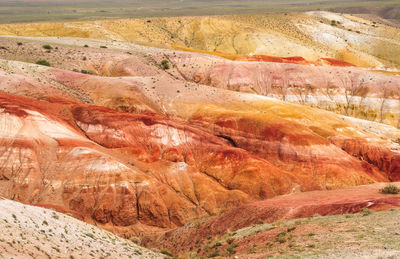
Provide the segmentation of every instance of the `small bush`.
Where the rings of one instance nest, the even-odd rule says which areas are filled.
[[[400,189],[396,186],[391,184],[384,187],[385,188],[380,189],[380,193],[385,194],[396,194],[400,193]]]
[[[170,68],[168,60],[162,60],[161,63],[162,68],[165,70],[169,69]]]
[[[45,49],[50,50],[53,48],[51,46],[47,44],[48,45],[45,45],[41,46]]]
[[[100,46],[100,48],[107,48],[107,46]]]
[[[231,255],[236,253],[236,250],[233,248],[235,248],[239,245],[235,244],[232,244],[228,246],[226,250],[227,250],[227,252]]]
[[[50,63],[48,61],[44,60],[40,60],[36,62],[36,64],[46,66],[50,66]]]
[[[228,244],[232,244],[235,240],[235,238],[229,237],[231,238],[227,238],[226,241]]]
[[[364,210],[363,208],[362,215],[363,216],[367,216],[372,214],[372,211],[370,209],[366,208]]]
[[[85,70],[81,70],[80,72],[84,74],[92,74],[92,72]]]
[[[95,236],[91,233],[84,233],[85,235],[93,239],[95,239]]]
[[[90,47],[86,44],[83,46],[86,48]]]
[[[135,237],[131,237],[130,240],[134,243],[138,245],[142,244],[141,243],[141,239],[139,237],[133,236]]]
[[[87,59],[87,57],[85,56],[81,59],[84,61],[88,60]]]
[[[295,230],[297,228],[294,226],[289,228],[288,227],[287,232],[291,232]]]
[[[256,253],[256,249],[255,248],[251,248],[247,250],[247,253],[250,254],[255,254]]]
[[[17,45],[20,46],[24,44],[22,42],[18,42]]]
[[[167,250],[165,249],[161,249],[160,253],[166,255],[170,257],[173,257],[173,254]]]
[[[217,250],[208,255],[209,258],[213,258],[219,256],[219,251]]]
[[[276,237],[275,242],[284,243],[287,241],[286,234],[288,233],[285,231],[278,233]]]
[[[222,246],[222,243],[221,242],[217,242],[212,246],[210,247],[212,248],[216,248],[214,247]]]

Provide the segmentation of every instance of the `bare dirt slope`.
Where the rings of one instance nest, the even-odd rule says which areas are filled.
[[[64,22],[20,24],[6,24],[0,25],[0,35],[79,37],[133,42],[148,45],[178,48],[183,47],[214,52],[249,55],[254,54],[263,54],[273,56],[300,56],[311,61],[320,58],[334,58],[367,67],[383,67],[387,66],[398,67],[400,63],[399,56],[399,30],[389,26],[346,14],[338,14],[318,11],[318,12],[279,14],[214,16],[202,17],[184,17],[137,19],[107,20],[80,22]]]
[[[286,63],[282,63],[282,59],[277,58],[267,62],[263,61],[264,56],[257,61],[234,61],[203,53],[194,53],[141,46],[128,42],[95,40],[78,38],[8,37],[0,37],[0,57],[6,60],[16,60],[30,63],[34,63],[41,59],[49,61],[51,66],[63,69],[109,77],[133,76],[138,77],[145,77],[154,84],[161,84],[157,78],[161,75],[174,78],[176,82],[201,84],[231,90],[267,96],[320,108],[346,115],[378,122],[400,127],[400,84],[400,80],[396,73],[385,73],[339,64],[333,65],[308,63],[301,59],[286,59]],[[120,98],[121,105],[113,98],[114,105],[110,103],[111,95],[106,98],[97,95],[96,99],[101,97],[103,105],[113,108],[129,106],[127,98]],[[34,69],[26,67],[34,76],[50,83],[54,81],[45,78]],[[18,67],[4,61],[2,66],[8,71],[12,72]],[[162,60],[169,62],[170,69],[163,70],[161,64]],[[148,86],[145,93],[152,93],[154,98],[158,93]],[[84,102],[89,103],[88,96],[79,96]],[[77,96],[82,95],[69,89],[69,93]],[[53,49],[47,50],[42,46],[48,45]],[[185,90],[194,90],[185,86]]]
[[[163,246],[169,249],[182,258],[194,258],[195,254],[212,257],[211,255],[229,258],[236,256],[240,258],[263,258],[267,256],[298,256],[310,258],[341,258],[351,256],[358,258],[374,258],[378,255],[400,255],[397,243],[399,233],[394,226],[398,225],[397,219],[400,203],[400,195],[379,194],[379,190],[386,184],[374,184],[335,191],[322,191],[285,195],[271,199],[245,205],[222,215],[200,221],[193,222],[183,227],[169,231],[152,242],[158,246]],[[376,213],[372,211],[386,211],[390,212]]]

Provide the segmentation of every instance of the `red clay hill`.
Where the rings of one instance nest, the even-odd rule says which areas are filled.
[[[25,52],[18,50],[19,62],[4,54],[0,62],[0,194],[5,198],[57,209],[126,237],[141,235],[150,239],[160,236],[160,232],[176,229],[196,220],[218,215],[223,215],[213,219],[219,227],[216,232],[253,224],[256,217],[267,221],[288,217],[292,202],[299,202],[293,217],[306,216],[315,213],[328,214],[357,211],[366,206],[365,198],[382,207],[398,206],[397,199],[382,199],[374,188],[359,196],[357,189],[343,191],[351,201],[347,204],[343,195],[333,195],[347,187],[400,180],[399,130],[391,125],[362,120],[264,95],[261,75],[265,76],[278,69],[289,69],[292,76],[304,72],[316,75],[306,84],[314,85],[327,74],[334,72],[341,76],[353,73],[375,77],[378,83],[390,78],[391,95],[386,96],[388,114],[396,108],[391,106],[398,90],[397,77],[355,68],[322,66],[318,68],[296,64],[231,61],[218,57],[197,53],[177,52],[133,45],[113,45],[108,48],[83,48],[67,41],[65,45],[53,43],[53,52],[42,54],[42,40],[31,39],[23,45],[32,50],[33,55],[44,55],[54,67],[45,67],[22,61]],[[369,90],[364,99],[366,103],[376,97],[380,84],[373,82],[368,84]],[[341,77],[335,77],[331,82],[336,84],[333,91],[327,93],[337,97],[345,87],[340,87]],[[285,97],[292,96],[301,86],[292,84]],[[317,96],[326,88],[320,87],[306,98]],[[314,199],[316,194],[309,191],[320,191],[325,199]],[[251,84],[262,90],[246,93]],[[8,47],[17,46],[15,38],[6,42]],[[275,84],[270,93],[279,93],[280,86]],[[167,60],[170,68],[161,67],[162,60]],[[275,73],[285,82],[284,73]],[[90,45],[107,43],[88,41]],[[182,240],[188,240],[189,236],[182,236]],[[77,39],[79,44],[87,41]]]

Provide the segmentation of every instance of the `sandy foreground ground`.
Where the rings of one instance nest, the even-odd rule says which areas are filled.
[[[32,206],[25,205],[20,203],[8,200],[0,200],[0,258],[111,258],[164,258],[162,255],[140,247],[129,241],[116,236],[111,233],[73,218],[73,217],[50,210]]]

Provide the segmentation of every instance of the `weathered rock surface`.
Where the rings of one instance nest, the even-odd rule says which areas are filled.
[[[278,195],[315,190],[337,189],[351,186],[398,179],[400,174],[398,161],[400,131],[393,127],[377,123],[352,121],[334,113],[278,100],[235,88],[241,85],[250,86],[259,75],[271,68],[278,69],[289,67],[296,73],[316,73],[317,69],[345,74],[349,71],[376,76],[377,80],[389,78],[395,82],[389,86],[397,91],[397,77],[351,68],[316,67],[292,64],[257,62],[235,62],[209,55],[176,52],[111,42],[108,49],[87,48],[85,62],[78,51],[85,41],[81,39],[65,39],[65,45],[58,44],[51,53],[41,52],[42,39],[25,39],[36,56],[45,55],[55,67],[49,68],[18,61],[0,60],[0,194],[6,198],[75,213],[78,217],[126,237],[179,227],[190,221],[225,212],[247,203],[271,198]],[[162,70],[160,64],[163,59],[169,60],[171,69]],[[15,39],[6,39],[7,48],[18,46]],[[97,75],[73,72],[72,69],[90,71]],[[379,92],[377,83],[371,87],[371,93]],[[64,39],[50,39],[54,44],[61,43]],[[89,41],[99,47],[102,41]],[[21,50],[17,56],[22,58],[26,53]],[[69,54],[77,59],[64,59]]]
[[[34,63],[45,55],[52,65],[59,68],[78,71],[87,71],[101,76],[124,77],[133,76],[147,78],[137,81],[141,84],[160,84],[160,75],[172,76],[185,82],[192,82],[220,88],[263,95],[320,108],[346,115],[392,125],[398,128],[400,124],[400,78],[394,74],[380,72],[354,67],[338,67],[343,65],[332,59],[327,59],[331,65],[327,66],[316,63],[307,65],[299,58],[294,60],[290,59],[275,58],[269,62],[257,62],[233,61],[205,54],[173,51],[144,47],[124,42],[89,41],[91,48],[86,48],[84,55],[77,47],[85,44],[85,39],[64,38],[56,38],[36,40],[26,37],[26,48],[20,48],[17,44],[18,39],[0,38],[0,43],[6,47],[7,51],[0,49],[0,56],[7,59],[13,59],[15,54],[21,59]],[[127,111],[137,103],[138,95],[116,99],[115,95],[122,94],[121,90],[110,92],[106,99],[102,93],[102,89],[97,89],[97,93],[89,93],[91,97],[104,100],[100,104],[123,111]],[[45,52],[41,46],[43,40],[52,44],[67,44],[57,45],[57,49],[49,53]],[[68,94],[77,96],[86,103],[91,103],[91,99],[70,88]],[[162,71],[160,64],[163,59],[169,61],[171,69]],[[107,45],[109,49],[95,49],[103,45]],[[10,71],[16,71],[12,64],[3,64],[11,67]],[[70,80],[76,80],[82,76],[78,74]],[[119,106],[113,106],[110,102],[119,102]],[[92,92],[97,87],[92,85]],[[143,106],[139,109],[148,109]],[[56,91],[52,89],[50,93]]]

